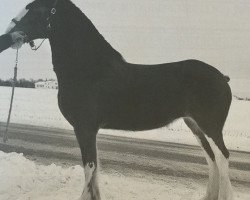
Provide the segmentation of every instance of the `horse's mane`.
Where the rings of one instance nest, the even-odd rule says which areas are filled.
[[[73,26],[77,27],[78,26],[80,32],[87,32],[89,38],[91,42],[91,46],[95,47],[100,51],[101,51],[104,57],[109,58],[121,60],[125,60],[124,59],[120,53],[113,48],[99,32],[87,16],[70,0],[64,0],[67,6],[67,9],[74,19],[78,20],[74,22],[77,23]],[[81,24],[80,28],[79,24]]]

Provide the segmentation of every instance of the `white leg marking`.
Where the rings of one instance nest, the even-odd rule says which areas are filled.
[[[85,175],[85,185],[90,183],[91,179],[93,175],[94,170],[95,172],[95,168],[96,168],[94,163],[93,162],[91,163],[87,163],[87,164],[84,169]]]
[[[98,172],[99,171],[95,170],[93,175],[92,182],[92,189],[93,195],[95,199],[96,200],[101,200],[99,189],[98,180],[98,176],[97,178],[98,174]]]
[[[97,177],[97,168],[94,163],[86,163],[88,164],[84,167],[85,177],[85,184],[83,192],[79,200],[93,200],[92,198],[93,196],[94,200],[100,200],[99,190],[98,186]],[[92,195],[91,193],[92,191]]]
[[[208,182],[206,196],[201,200],[216,200],[218,199],[219,191],[219,171],[215,161],[212,160],[207,153],[203,147],[203,146],[199,137],[195,135],[196,138],[202,148],[206,158],[209,168],[209,180]]]
[[[206,196],[201,199],[204,200],[218,200],[219,190],[219,171],[215,161],[212,160],[204,148],[202,144],[201,139],[195,134],[203,134],[204,136],[205,137],[205,135],[198,125],[197,124],[192,118],[186,118],[187,122],[189,122],[189,125],[191,129],[194,133],[194,135],[202,148],[209,167],[209,180],[208,182]],[[205,139],[207,138],[203,138]]]
[[[221,151],[211,138],[206,137],[214,153],[216,162],[218,167],[219,173],[219,193],[218,200],[233,200],[233,192],[231,184],[229,177],[229,170],[228,163],[228,159],[225,158]]]
[[[93,176],[93,174],[95,170],[95,164],[93,163],[86,163],[88,164],[84,167],[85,179],[85,184],[82,196],[81,196],[80,200],[91,200],[92,197],[91,196],[90,189],[92,189],[88,187],[90,187],[90,183]]]

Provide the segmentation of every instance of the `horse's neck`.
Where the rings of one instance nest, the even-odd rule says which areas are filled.
[[[51,34],[49,39],[51,44],[53,64],[55,69],[66,68],[88,68],[93,66],[93,65],[97,66],[104,65],[107,67],[112,61],[117,62],[122,61],[121,55],[110,46],[96,29],[90,21],[81,11],[74,7],[71,9],[67,9],[67,11],[62,10],[56,13],[56,15],[53,20]]]

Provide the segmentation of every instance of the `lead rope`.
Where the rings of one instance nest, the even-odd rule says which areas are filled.
[[[43,44],[46,39],[47,38],[43,39],[41,43],[37,46],[35,45],[34,41],[29,42],[30,46],[33,51],[37,51]]]
[[[12,92],[10,106],[8,116],[6,127],[6,129],[3,135],[3,141],[5,144],[8,140],[8,132],[10,120],[12,110],[13,102],[14,95],[16,82],[17,80],[17,74],[18,58],[18,48],[16,52],[16,57],[14,71],[14,77],[12,83]]]
[[[12,109],[14,95],[16,82],[17,80],[17,75],[18,57],[18,50],[17,48],[16,54],[16,58],[14,70],[14,77],[12,83],[12,92],[10,105],[8,117],[6,126],[6,130],[3,135],[3,141],[5,144],[8,140],[8,132],[10,120]],[[51,28],[50,21],[51,16],[55,15],[56,11],[55,7],[58,1],[59,0],[55,0],[55,2],[53,8],[52,7],[50,15],[47,20],[49,21],[48,29],[50,29]],[[36,51],[41,47],[45,40],[44,38],[38,47],[37,45],[37,48],[33,41],[30,42],[31,49],[35,51]]]

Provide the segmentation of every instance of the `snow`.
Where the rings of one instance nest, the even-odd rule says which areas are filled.
[[[231,79],[229,83],[230,86],[232,90],[232,93],[237,96],[243,98],[250,98],[250,92],[249,88],[250,84],[250,80],[248,79]]]
[[[67,129],[72,129],[71,125],[65,120],[60,111],[57,104],[57,90],[36,89],[16,88],[12,114],[11,118],[11,122],[16,123],[38,125],[38,126],[53,127]],[[241,101],[233,99],[228,118],[225,125],[224,132],[224,137],[227,148],[234,150],[250,151],[250,128],[249,124],[250,120],[250,101]],[[116,135],[126,137],[140,138],[159,141],[173,142],[178,143],[197,145],[198,143],[193,135],[184,123],[182,119],[177,121],[164,128],[149,131],[133,132],[106,130],[100,130],[101,135],[102,134]],[[6,122],[9,107],[11,92],[11,87],[0,87],[0,121]]]
[[[48,165],[49,166],[35,164],[34,162],[27,159],[21,154],[13,153],[5,153],[0,150],[0,175],[1,179],[0,184],[0,200],[57,200],[76,200],[81,194],[84,184],[84,172],[82,166],[74,166],[67,168],[63,168],[54,164]],[[199,181],[191,181],[188,179],[182,178],[170,177],[165,180],[148,179],[144,177],[140,178],[126,176],[119,174],[100,174],[100,186],[102,198],[104,200],[117,200],[148,199],[165,200],[167,196],[167,200],[187,200],[200,199],[204,194],[206,190],[205,183],[199,183]],[[239,188],[235,188],[236,192],[236,200],[246,200],[250,199],[250,193]]]

